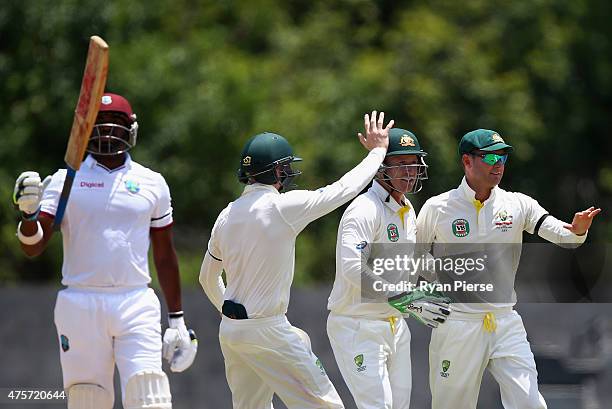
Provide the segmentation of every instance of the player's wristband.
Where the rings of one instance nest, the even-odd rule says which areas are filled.
[[[32,214],[28,214],[24,212],[20,212],[21,216],[21,219],[25,221],[33,221],[37,220],[40,212],[40,206],[36,211],[36,212]]]
[[[172,328],[177,328],[180,324],[185,325],[184,322],[184,312],[182,311],[178,311],[176,312],[170,312],[168,315],[169,327]]]
[[[42,228],[39,221],[36,221],[37,229],[36,233],[31,236],[25,236],[21,231],[21,226],[22,222],[19,222],[17,229],[17,233],[16,234],[20,242],[26,245],[34,245],[38,243],[43,239],[44,235]]]

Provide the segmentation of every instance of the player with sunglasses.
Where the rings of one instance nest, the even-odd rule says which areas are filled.
[[[451,307],[452,313],[445,324],[432,333],[430,345],[430,383],[433,409],[449,408],[476,409],[483,370],[488,369],[499,384],[502,402],[505,408],[546,408],[546,403],[538,390],[536,366],[521,318],[513,308],[516,302],[514,283],[519,261],[523,230],[564,247],[577,247],[585,241],[587,232],[594,218],[601,210],[593,207],[576,213],[571,224],[564,223],[552,216],[535,200],[525,194],[506,191],[498,186],[502,179],[509,154],[514,150],[494,130],[478,129],[465,134],[459,143],[459,152],[465,176],[459,187],[427,200],[417,217],[417,242],[427,249],[431,249],[434,257],[447,257],[461,251],[467,254],[491,248],[499,252],[507,252],[512,256],[501,263],[487,263],[485,274],[471,276],[480,279],[491,279],[506,286],[503,298],[497,293],[490,297],[466,292],[458,294]],[[442,282],[469,278],[467,274],[454,271],[438,272],[437,279]]]

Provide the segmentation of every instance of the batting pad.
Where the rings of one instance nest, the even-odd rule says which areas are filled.
[[[170,390],[168,379],[165,373],[152,371],[142,371],[132,376],[128,381],[125,389],[124,404],[124,409],[172,409]]]
[[[95,384],[74,384],[68,388],[68,409],[112,409],[114,402],[114,396],[108,391],[99,385]]]

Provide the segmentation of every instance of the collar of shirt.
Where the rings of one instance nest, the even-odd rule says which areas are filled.
[[[124,168],[131,169],[132,164],[132,160],[130,155],[126,152],[126,159],[123,165],[118,167],[114,169],[109,169],[105,166],[101,164],[89,153],[86,158],[83,162],[83,165],[87,166],[90,169],[94,169],[96,166],[105,170],[106,172],[111,173]]]
[[[371,189],[383,203],[395,213],[406,212],[406,207],[409,211],[410,206],[404,197],[404,206],[400,206],[387,190],[381,185],[378,181],[374,180]]]
[[[475,203],[478,202],[475,198],[475,192],[468,184],[464,176],[462,180],[458,188],[458,189],[462,194],[465,199],[470,203],[476,206]],[[482,202],[480,207],[484,206],[485,203],[491,201],[492,203],[495,199],[499,188],[500,187],[496,186],[492,189],[490,196],[483,202]]]
[[[281,193],[272,185],[257,183],[253,183],[255,184],[250,184],[245,187],[241,195],[241,196],[245,195],[254,191],[262,191],[266,190],[277,194]]]

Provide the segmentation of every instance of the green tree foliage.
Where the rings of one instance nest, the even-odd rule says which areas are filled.
[[[242,190],[235,177],[241,145],[252,135],[268,129],[285,135],[304,159],[300,186],[313,189],[331,182],[357,163],[365,154],[355,135],[362,125],[362,114],[373,109],[384,110],[399,126],[414,130],[429,153],[430,177],[425,190],[413,199],[416,204],[457,185],[462,175],[455,146],[463,133],[478,127],[496,129],[516,148],[502,186],[534,195],[550,212],[569,220],[573,212],[593,203],[610,210],[612,193],[611,126],[612,90],[612,4],[603,0],[509,2],[500,0],[444,1],[240,1],[197,2],[184,0],[118,1],[7,1],[0,10],[0,194],[6,204],[0,208],[0,283],[28,280],[57,280],[61,263],[61,240],[58,236],[44,256],[32,261],[21,255],[15,236],[16,215],[9,202],[15,177],[23,170],[34,169],[46,175],[60,167],[80,84],[89,35],[100,34],[111,46],[108,89],[127,96],[140,119],[139,143],[133,152],[134,159],[164,174],[171,188],[175,208],[176,240],[186,281],[194,284],[208,232],[220,210]],[[310,225],[298,241],[296,277],[303,282],[328,280],[333,276],[336,229],[341,213],[337,212]],[[604,211],[592,233],[591,240],[611,240],[612,224]]]

